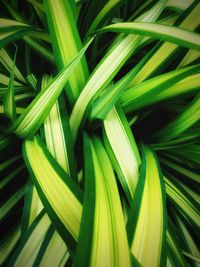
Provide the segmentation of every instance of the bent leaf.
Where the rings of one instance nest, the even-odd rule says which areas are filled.
[[[115,32],[121,32],[131,34],[137,34],[147,36],[164,41],[170,42],[184,47],[200,51],[200,38],[199,34],[183,29],[173,26],[162,25],[157,23],[152,23],[132,22],[129,22],[125,23],[115,23],[117,24],[107,26],[97,31],[98,32],[110,31]]]

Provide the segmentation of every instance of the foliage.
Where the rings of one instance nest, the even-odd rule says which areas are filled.
[[[0,188],[1,199],[0,204],[0,266],[89,266],[93,267],[100,266],[127,266],[200,266],[200,253],[198,249],[200,221],[199,207],[200,159],[200,95],[199,91],[200,71],[200,4],[198,0],[158,0],[137,1],[121,0],[98,1],[94,0],[55,0],[1,1],[0,13]]]

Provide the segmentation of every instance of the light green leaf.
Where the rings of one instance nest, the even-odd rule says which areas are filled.
[[[111,25],[105,27],[97,31],[98,32],[112,31],[113,32],[121,32],[131,34],[137,34],[142,35],[149,36],[156,39],[169,42],[188,48],[200,51],[200,35],[194,32],[193,32],[179,28],[179,27],[163,25],[156,23],[150,23],[132,22],[129,22],[125,23],[118,23]]]
[[[192,65],[194,66],[189,66],[182,69],[175,70],[167,73],[162,74],[143,82],[131,87],[124,92],[120,98],[120,101],[125,112],[132,112],[138,110],[138,109],[169,98],[195,90],[199,89],[198,83],[198,79],[200,70],[200,65]]]
[[[165,194],[164,185],[157,161],[154,154],[150,148],[144,146],[143,151],[142,165],[138,185],[134,196],[130,213],[127,225],[127,232],[129,241],[129,245],[132,253],[143,267],[148,266],[165,266],[166,256],[165,246],[166,236],[166,215]]]
[[[79,240],[75,263],[77,267],[81,265],[86,266],[131,266],[128,244],[119,195],[115,178],[109,159],[99,139],[95,138],[91,139],[85,136],[85,182],[85,197],[83,207],[83,214]],[[91,192],[95,192],[92,195]]]
[[[45,0],[44,2],[48,24],[54,52],[55,58],[59,71],[61,70],[71,62],[80,50],[81,50],[82,46],[73,12],[71,6],[70,1],[58,0],[60,1],[50,0]],[[83,55],[76,68],[70,77],[66,86],[66,92],[69,100],[72,105],[79,95],[88,77],[88,71],[86,61]]]
[[[166,67],[171,60],[175,61],[174,60],[174,57],[179,54],[177,53],[179,48],[177,45],[168,42],[164,42],[166,43],[163,43],[147,62],[144,66],[134,78],[131,84],[133,85],[138,84],[138,83],[143,81],[153,74],[155,71],[159,71],[162,67]],[[190,6],[188,11],[187,9],[181,18],[180,17],[181,21],[182,22],[178,23],[179,27],[192,31],[194,31],[199,25],[199,18],[198,18],[200,11],[200,4],[198,1],[194,1],[194,2],[191,7]]]
[[[123,37],[116,40],[113,45],[103,58],[94,71],[84,88],[76,102],[71,115],[70,119],[70,123],[74,140],[76,139],[80,125],[84,117],[87,108],[90,102],[96,98],[102,91],[111,82],[113,78],[128,59],[138,47],[142,41],[142,37],[138,37],[137,35],[130,35],[125,38]],[[143,21],[155,21],[158,17],[164,8],[167,1],[159,1],[156,5],[151,8],[141,19]]]
[[[72,139],[71,132],[69,124],[69,120],[67,116],[67,112],[62,94],[57,101],[56,101],[44,122],[45,137],[48,149],[53,156],[58,162],[61,166],[72,178],[76,179],[76,169],[74,155]],[[42,82],[42,90],[46,88],[52,79],[48,76],[44,76]]]
[[[132,198],[134,194],[138,180],[139,174],[139,166],[141,161],[137,146],[135,142],[134,138],[129,126],[126,118],[119,106],[112,109],[105,120],[103,121],[104,129],[104,141],[106,148],[115,170],[117,173],[127,198],[130,204],[132,202]]]
[[[36,137],[31,140],[26,140],[24,144],[23,154],[25,162],[33,179],[39,195],[42,202],[50,218],[54,224],[57,230],[65,241],[71,250],[74,251],[75,245],[75,240],[77,240],[79,231],[82,210],[81,199],[81,194],[80,190],[78,186],[65,172],[51,155],[45,146],[39,138],[40,137]]]
[[[14,132],[18,136],[22,138],[29,136],[33,136],[42,124],[63,89],[63,88],[67,81],[69,76],[75,68],[86,50],[92,41],[92,38],[78,54],[72,62],[61,71],[59,73],[52,81],[48,87],[37,95],[29,106],[25,110],[23,113],[9,130],[9,131]]]

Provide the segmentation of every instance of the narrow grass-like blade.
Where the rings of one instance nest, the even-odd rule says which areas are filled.
[[[200,221],[199,206],[190,196],[175,180],[170,176],[170,179],[169,179],[165,177],[165,182],[166,192],[168,197],[181,212],[187,217],[191,224],[193,224],[198,229],[200,228],[199,221]]]
[[[179,244],[176,239],[176,237],[173,230],[173,225],[171,221],[169,219],[168,223],[167,236],[167,251],[168,257],[170,261],[172,267],[176,267],[177,265],[181,267],[186,267],[186,263],[183,255]]]
[[[162,179],[157,161],[154,154],[151,149],[145,146],[143,149],[142,165],[137,188],[134,196],[130,213],[127,225],[127,231],[130,248],[132,253],[143,267],[148,266],[165,266],[166,258],[166,212],[165,195],[164,182]]]
[[[20,225],[18,224],[13,227],[1,241],[0,244],[0,265],[3,266],[8,266],[8,261],[9,263],[10,258],[13,254],[16,249],[16,248],[19,243],[21,232]]]
[[[16,49],[13,62],[13,66],[11,71],[10,80],[8,86],[8,88],[6,94],[4,98],[4,110],[7,117],[12,121],[14,121],[16,117],[16,108],[15,104],[14,89],[14,73],[16,57],[17,53],[17,49]]]
[[[193,50],[189,50],[184,57],[177,67],[177,68],[181,68],[190,64],[200,58],[200,52]]]
[[[28,36],[24,36],[23,39],[26,43],[30,45],[34,50],[45,58],[52,63],[55,63],[54,57],[51,51],[44,46],[44,45],[39,42]],[[4,1],[3,2],[3,3],[6,7],[8,11],[14,19],[15,19],[19,22],[24,23],[26,23],[26,20],[21,16],[20,16],[19,12],[18,12],[8,3]],[[50,41],[48,39],[48,37],[46,41]]]
[[[22,23],[12,20],[0,18],[0,48],[2,48],[11,42],[17,40],[21,38],[26,34],[31,35],[36,32],[37,32],[35,29],[30,26],[26,24]]]
[[[13,180],[18,178],[16,177],[18,177],[22,174],[22,170],[23,171],[25,166],[20,162],[18,166],[13,170],[12,170],[9,172],[4,176],[2,173],[1,177],[0,186],[0,191],[2,194],[1,190],[3,190],[11,181],[15,181]],[[7,170],[8,172],[8,169]]]
[[[64,242],[58,233],[55,229],[51,224],[42,242],[41,246],[39,250],[35,255],[33,261],[30,257],[30,261],[34,262],[32,266],[48,266],[53,263],[56,267],[60,262],[65,261],[65,254],[69,255],[68,254],[66,246]],[[26,190],[25,199],[25,203],[23,211],[22,222],[22,237],[26,239],[26,235],[27,235],[32,224],[42,210],[43,206],[40,200],[33,182],[31,179],[29,179]],[[28,251],[24,253],[29,253],[29,251],[34,254],[34,247],[30,248],[26,247],[26,251]]]
[[[180,13],[187,9],[194,1],[194,0],[181,1],[169,0],[167,4],[167,8],[171,9],[179,13]]]
[[[3,48],[1,48],[0,51],[0,61],[1,63],[5,68],[7,70],[11,73],[11,72],[13,68],[13,61],[8,52]],[[21,72],[17,66],[15,66],[14,71],[14,75],[16,79],[23,83],[27,83],[26,82]],[[1,78],[1,82],[2,84],[2,80]]]
[[[156,132],[156,137],[160,139],[158,140],[164,141],[168,141],[177,137],[181,134],[188,129],[197,122],[199,121],[200,117],[200,95],[199,93],[196,97],[188,107],[172,121],[157,133]]]
[[[192,256],[197,257],[195,258],[200,259],[200,253],[196,243],[195,242],[189,231],[189,230],[184,222],[181,218],[180,216],[176,215],[176,221],[178,228],[181,233],[182,239],[184,243],[187,252],[188,252],[192,254]],[[198,263],[194,261],[193,264],[194,266],[199,267],[199,263]]]
[[[125,112],[132,112],[147,105],[161,101],[190,91],[190,90],[194,90],[199,88],[198,84],[198,80],[200,69],[200,65],[193,65],[195,66],[190,66],[163,74],[157,76],[141,83],[131,87],[124,92],[120,98],[120,101]]]
[[[185,167],[180,163],[176,162],[178,163],[170,161],[167,159],[160,158],[161,163],[170,168],[178,173],[179,173],[185,177],[187,177],[187,178],[192,180],[198,183],[200,183],[200,174],[198,174],[198,173],[194,171],[196,170],[191,170]]]
[[[25,186],[22,186],[16,190],[7,200],[0,204],[0,223],[2,223],[5,218],[7,217],[12,210],[19,202],[23,198],[25,191]]]

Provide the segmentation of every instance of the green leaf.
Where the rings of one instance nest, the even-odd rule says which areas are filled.
[[[168,257],[170,261],[171,265],[171,266],[176,267],[177,265],[181,267],[186,267],[186,263],[180,248],[179,244],[176,239],[176,235],[174,234],[173,229],[174,228],[172,223],[169,219],[168,223],[167,238],[167,245]]]
[[[22,163],[16,162],[16,163],[20,164],[13,170],[12,170],[4,176],[2,173],[2,175],[0,183],[0,193],[1,191],[1,190],[5,188],[10,182],[10,181],[14,181],[15,178],[16,180],[18,176],[22,175],[22,170],[24,170],[24,165]],[[7,167],[6,169],[8,170]]]
[[[52,81],[48,87],[37,95],[29,106],[25,110],[23,113],[9,130],[9,131],[14,132],[18,136],[22,138],[29,136],[33,136],[42,124],[63,89],[63,88],[67,81],[69,76],[75,68],[86,50],[92,41],[92,38],[78,54],[72,62],[61,71],[59,73]]]
[[[106,20],[110,18],[111,16],[115,11],[118,8],[126,2],[125,0],[121,1],[122,0],[108,0],[103,7],[97,15],[90,25],[86,34],[86,38],[87,37],[93,33],[99,26],[106,22]]]
[[[176,181],[170,175],[170,179],[169,179],[165,177],[165,184],[167,196],[171,199],[177,208],[180,209],[183,214],[185,214],[185,215],[192,224],[199,229],[200,226],[199,225],[200,216],[199,211],[199,206],[190,196],[184,189],[180,187]]]
[[[179,164],[168,160],[166,159],[160,158],[160,161],[165,165],[175,171],[179,173],[185,177],[186,177],[196,182],[200,183],[200,174],[199,174],[193,170],[193,171],[188,169],[188,168],[183,167],[179,162]]]
[[[130,262],[130,258],[128,245],[120,200],[116,182],[110,161],[99,139],[94,138],[90,140],[86,135],[85,137],[85,195],[84,199],[82,220],[79,240],[75,263],[77,267],[81,265],[88,266],[131,266]],[[95,192],[92,195],[91,192]],[[88,216],[90,219],[88,222]],[[87,247],[85,250],[85,244]]]
[[[69,257],[69,253],[66,246],[64,242],[59,235],[55,230],[53,226],[50,226],[50,227],[41,245],[40,249],[34,262],[33,267],[42,266],[52,266],[50,265],[57,266],[64,266],[66,262]]]
[[[150,51],[134,68],[125,75],[117,82],[112,86],[107,89],[92,105],[92,109],[90,114],[90,118],[93,119],[97,118],[100,119],[105,119],[111,109],[112,109],[126,87],[128,87],[129,83],[138,72],[150,56],[152,52]]]
[[[75,19],[71,8],[70,1],[58,0],[60,1],[48,0],[44,0],[46,13],[50,34],[52,41],[55,58],[59,71],[61,70],[71,62],[77,54],[82,48],[81,42],[77,28]],[[88,77],[88,71],[86,61],[83,55],[76,68],[70,77],[66,86],[66,92],[69,100],[72,105],[79,95],[82,89],[85,84]]]
[[[17,53],[17,49],[16,49],[14,57],[12,70],[11,73],[10,80],[8,86],[8,88],[6,94],[4,98],[4,110],[7,117],[12,121],[14,121],[16,117],[16,108],[15,104],[14,89],[14,72],[16,57]]]
[[[23,197],[25,192],[25,187],[23,186],[21,187],[20,187],[16,190],[15,191],[7,200],[2,203],[1,202],[0,209],[0,224],[4,219],[19,202]]]
[[[1,64],[5,67],[3,68],[7,69],[11,74],[12,70],[15,72],[14,73],[14,75],[16,79],[23,83],[27,83],[26,82],[21,72],[17,66],[15,66],[14,71],[13,69],[13,64],[14,64],[12,59],[7,51],[3,48],[1,49],[0,50],[0,60]],[[2,84],[2,80],[1,78],[1,82]],[[20,84],[21,86],[21,83]]]
[[[34,49],[34,50],[45,58],[52,63],[55,63],[54,57],[53,55],[44,45],[28,36],[23,36],[23,40]],[[3,0],[3,4],[4,4],[8,11],[14,19],[15,19],[19,22],[24,23],[26,23],[26,21],[23,17],[19,15],[19,12],[15,11],[13,7]],[[38,36],[34,36],[37,38],[39,37],[39,33]],[[47,36],[47,40],[44,41],[49,41]],[[41,33],[40,36],[41,38]]]
[[[28,259],[33,262],[34,262],[32,266],[47,266],[51,263],[55,266],[66,259],[66,254],[68,255],[67,249],[65,244],[55,229],[51,224],[47,232],[37,253],[34,252],[35,247],[30,248],[26,247],[26,253],[34,254],[34,259]],[[30,234],[29,233],[32,226],[31,226],[34,221],[43,209],[43,206],[37,192],[33,182],[30,178],[29,180],[26,189],[23,213],[22,220],[22,237],[26,240],[26,236]]]
[[[186,250],[192,254],[192,255],[198,259],[200,259],[200,253],[197,246],[194,241],[194,240],[191,235],[186,225],[183,221],[180,216],[176,215],[176,221],[178,228],[181,233],[182,238],[186,248],[188,249]],[[194,262],[194,266],[198,266],[199,264]]]
[[[45,137],[48,149],[53,156],[58,162],[65,171],[72,177],[76,180],[76,169],[74,155],[72,138],[71,131],[69,123],[69,120],[67,116],[67,112],[62,94],[57,101],[56,101],[44,122]],[[42,82],[42,89],[45,89],[51,81],[51,78],[47,76],[44,76]]]
[[[194,0],[181,1],[169,0],[167,4],[167,8],[174,10],[177,12],[181,12],[180,13],[187,9],[194,1]]]
[[[118,175],[120,182],[121,183],[129,203],[131,203],[137,184],[139,176],[139,166],[141,161],[137,146],[134,139],[133,135],[128,124],[128,122],[123,112],[119,106],[112,109],[105,120],[103,121],[104,131],[103,130],[104,136],[104,141],[106,148],[108,154],[112,162],[114,168]]]
[[[190,64],[196,60],[200,58],[200,52],[193,50],[189,50],[186,54],[182,60],[179,64],[177,68],[181,68]]]
[[[188,107],[172,121],[162,129],[158,132],[156,133],[156,137],[160,139],[162,141],[168,141],[177,137],[181,134],[188,129],[197,122],[199,121],[200,117],[200,95],[199,93],[196,97]]]
[[[50,226],[51,222],[46,214],[45,214],[43,210],[37,217],[27,233],[23,239],[9,262],[9,267],[13,266],[17,267],[24,266],[33,266],[35,259],[40,248],[42,242]]]
[[[22,218],[21,226],[22,232],[22,236],[24,236],[27,232],[33,222],[37,217],[42,210],[43,208],[43,206],[37,192],[33,182],[31,178],[29,178],[26,186],[25,193],[24,204]]]
[[[11,256],[14,252],[15,251],[20,239],[21,231],[20,226],[21,225],[17,224],[8,232],[5,238],[1,240],[0,245],[0,262],[1,266],[6,266]]]
[[[81,199],[81,193],[79,187],[75,183],[60,166],[52,156],[45,146],[39,138],[40,137],[34,137],[34,139],[25,141],[23,149],[23,154],[25,162],[33,179],[39,195],[44,207],[57,230],[72,251],[74,251],[75,245],[75,240],[77,240],[79,231],[82,210]]]
[[[2,48],[11,42],[12,42],[21,38],[25,35],[27,34],[30,35],[36,33],[34,32],[38,32],[35,29],[28,25],[17,21],[6,19],[0,18],[0,48]]]
[[[157,23],[150,23],[132,22],[129,22],[125,23],[115,23],[117,24],[107,26],[97,31],[98,32],[112,31],[113,32],[121,32],[129,34],[137,34],[142,35],[149,36],[156,39],[169,42],[188,48],[200,51],[200,35],[196,33],[173,26],[162,25]]]
[[[143,267],[148,266],[165,266],[166,256],[165,246],[166,238],[166,217],[165,194],[164,185],[157,161],[154,154],[151,149],[145,146],[143,149],[142,165],[137,188],[134,196],[130,213],[127,225],[127,232],[129,241],[129,245],[132,253]]]
[[[139,46],[143,38],[136,35],[130,35],[125,38],[123,37],[118,39],[104,56],[96,68],[85,86],[76,102],[71,115],[70,119],[70,123],[74,140],[76,139],[80,125],[84,117],[87,108],[91,101],[95,99],[103,91],[120,69]],[[159,1],[156,5],[151,8],[141,19],[143,21],[155,21],[165,7],[166,1]]]
[[[138,84],[138,83],[143,81],[153,74],[156,71],[160,72],[164,66],[165,69],[172,60],[174,63],[174,58],[178,56],[179,47],[176,45],[168,42],[164,42],[166,43],[163,43],[147,62],[144,66],[134,78],[131,84],[133,85]],[[176,23],[180,27],[187,30],[194,31],[199,25],[199,21],[198,16],[200,12],[200,5],[199,1],[194,1],[194,2],[189,9],[187,9]]]
[[[189,66],[182,69],[175,70],[170,72],[159,75],[146,81],[142,82],[137,85],[131,87],[124,92],[120,98],[120,101],[125,112],[132,112],[138,110],[138,109],[161,101],[169,98],[174,97],[180,94],[186,93],[199,88],[198,84],[198,80],[200,68],[200,65],[192,65],[194,66]]]

